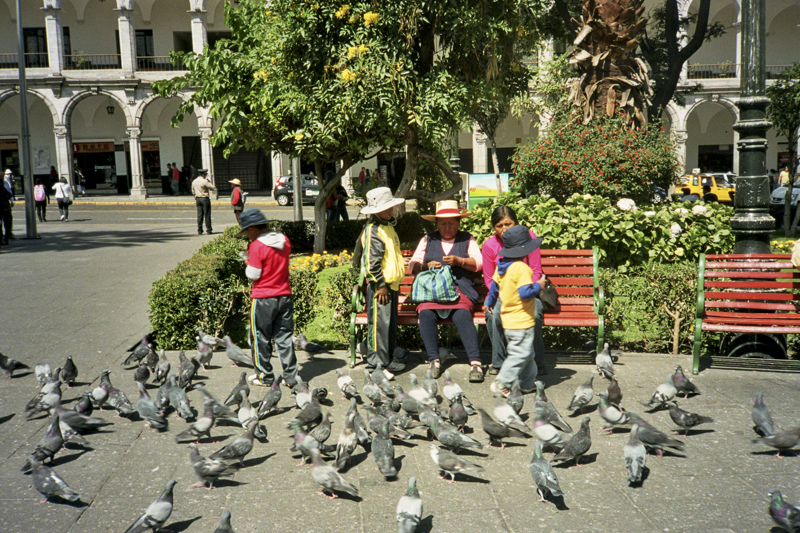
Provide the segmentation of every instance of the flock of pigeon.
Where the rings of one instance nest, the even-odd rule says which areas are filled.
[[[292,453],[301,455],[301,465],[311,461],[311,477],[331,499],[343,494],[358,500],[359,489],[345,478],[351,457],[359,446],[372,456],[379,471],[389,481],[398,475],[393,441],[424,433],[433,440],[429,445],[431,459],[447,482],[454,483],[457,477],[479,473],[484,469],[458,453],[466,448],[483,449],[485,444],[465,432],[470,416],[478,414],[489,446],[505,447],[505,439],[535,439],[529,469],[541,501],[552,500],[560,509],[564,496],[552,463],[579,465],[591,447],[590,418],[584,416],[576,432],[546,396],[543,383],[537,381],[532,410],[525,420],[521,416],[525,400],[516,382],[507,397],[495,395],[494,406],[474,406],[447,370],[440,385],[429,373],[421,380],[409,373],[410,390],[389,381],[380,366],[374,370],[365,369],[361,392],[351,376],[337,370],[337,384],[349,406],[336,444],[327,444],[332,432],[331,414],[321,406],[330,403],[327,390],[299,380],[291,390],[296,410],[285,426],[293,432]],[[181,351],[176,374],[163,351],[156,352],[145,338],[121,364],[132,368],[139,395],[135,407],[123,391],[112,384],[108,369],[100,373],[98,385],[83,392],[71,411],[61,407],[62,384],[69,388],[75,383],[79,371],[71,357],[53,372],[47,363],[34,366],[39,393],[24,407],[27,420],[45,414],[50,416],[48,429],[21,469],[31,476],[33,487],[48,500],[78,502],[81,498],[51,467],[44,465],[66,446],[89,446],[85,437],[112,422],[92,415],[94,409],[113,408],[119,417],[142,420],[156,431],[168,430],[167,411],[172,410],[190,425],[174,436],[177,443],[190,443],[190,461],[199,481],[195,486],[212,489],[216,481],[240,470],[256,439],[264,443],[268,436],[261,420],[290,410],[279,406],[282,396],[280,375],[258,402],[251,403],[247,372],[243,372],[224,401],[220,401],[195,378],[199,369],[207,367],[216,349],[224,349],[234,366],[251,365],[250,355],[233,344],[228,336],[221,340],[198,329],[198,355],[188,359]],[[603,430],[611,434],[615,428],[630,426],[629,439],[622,452],[629,482],[635,487],[644,483],[648,450],[656,454],[683,452],[685,443],[662,432],[639,415],[621,406],[622,395],[608,343],[595,359],[598,373],[609,385],[595,395],[592,375],[576,389],[566,410],[580,416],[596,396],[600,399],[596,411],[605,423]],[[666,408],[672,420],[685,437],[697,425],[714,422],[711,418],[680,409],[675,399],[701,393],[679,365],[642,405],[650,412]],[[800,428],[778,432],[759,392],[751,413],[759,437],[752,441],[777,449],[777,455],[799,444]],[[158,531],[172,515],[174,479],[169,481],[161,494],[125,532]],[[396,513],[400,533],[417,531],[424,512],[415,477],[411,477],[405,494],[398,503]],[[245,432],[225,446],[204,458],[195,442],[210,437],[215,423],[239,424]],[[769,512],[775,522],[788,531],[800,531],[800,507],[786,503],[779,491],[770,492]],[[0,369],[10,378],[16,369],[30,367],[0,354]],[[203,409],[195,414],[188,394],[197,390],[203,397]],[[230,512],[225,511],[215,532],[233,531]],[[303,339],[309,358],[325,349]],[[153,399],[144,385],[151,379],[161,386]],[[546,450],[555,453],[549,461],[543,454]],[[447,403],[440,403],[439,390]]]

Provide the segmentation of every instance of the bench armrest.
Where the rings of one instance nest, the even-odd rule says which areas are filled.
[[[706,261],[706,254],[701,252],[698,262],[697,296],[696,311],[696,318],[700,318],[704,316],[704,301],[705,297],[704,284],[705,267]]]

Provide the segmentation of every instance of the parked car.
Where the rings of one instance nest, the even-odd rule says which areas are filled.
[[[294,198],[294,180],[292,175],[286,175],[279,178],[273,190],[273,196],[280,206],[292,205]],[[318,197],[320,188],[316,177],[308,174],[301,175],[302,181],[302,204],[313,204]]]
[[[704,188],[709,186],[711,199],[724,203],[732,204],[735,193],[735,174],[729,173],[707,173],[703,174],[688,174],[681,177],[676,186],[676,191],[680,191],[684,196],[692,194],[700,198],[704,197]]]
[[[787,190],[787,186],[780,186],[771,193],[769,213],[776,219],[776,226],[781,227],[785,210],[785,198]],[[795,183],[792,188],[791,203],[791,217],[794,217],[800,197],[800,183]]]

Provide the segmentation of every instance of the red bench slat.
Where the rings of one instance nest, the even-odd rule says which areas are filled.
[[[705,278],[728,278],[735,279],[739,278],[750,279],[800,279],[798,272],[774,271],[755,271],[751,272],[745,271],[738,271],[734,272],[728,271],[705,271]]]
[[[747,292],[726,292],[706,291],[705,295],[707,299],[736,300],[760,300],[783,301],[790,301],[798,299],[799,295],[788,293]]]
[[[720,324],[714,324],[703,322],[702,326],[702,330],[707,331],[743,332],[748,333],[757,333],[764,334],[768,333],[777,334],[795,334],[800,333],[800,326],[796,327],[776,326],[765,326],[761,325],[757,326],[732,325]]]
[[[789,281],[706,281],[704,285],[707,288],[724,288],[747,289],[800,289],[800,280],[795,282]]]
[[[591,266],[593,264],[593,260],[592,256],[577,259],[573,258],[566,258],[546,257],[542,256],[542,263],[543,267],[546,266],[571,265],[571,266],[578,265],[587,265]]]
[[[786,304],[767,302],[741,301],[725,301],[716,300],[704,302],[705,308],[714,309],[728,308],[735,309],[750,309],[776,311],[789,311],[800,312],[800,304]]]

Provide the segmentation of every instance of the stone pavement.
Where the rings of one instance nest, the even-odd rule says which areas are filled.
[[[80,494],[85,505],[39,504],[39,495],[19,469],[45,431],[47,419],[24,420],[23,406],[36,393],[32,371],[19,372],[12,380],[0,380],[0,523],[4,532],[121,532],[132,523],[159,494],[167,480],[176,478],[175,508],[166,531],[213,531],[222,512],[229,509],[237,532],[337,532],[396,531],[394,511],[410,476],[416,476],[424,507],[423,531],[451,532],[606,531],[635,532],[678,531],[769,531],[773,525],[767,513],[767,491],[778,487],[792,503],[800,500],[799,457],[775,458],[766,447],[754,444],[750,410],[756,392],[763,391],[777,425],[792,428],[800,394],[800,375],[711,369],[694,378],[703,394],[681,402],[684,408],[716,419],[687,436],[685,455],[647,456],[648,475],[641,488],[628,487],[622,456],[627,429],[606,436],[599,431],[602,422],[593,404],[590,412],[593,445],[582,467],[555,468],[565,495],[563,508],[539,501],[528,470],[533,442],[511,439],[506,449],[490,448],[463,454],[486,469],[450,484],[439,479],[422,432],[409,441],[395,443],[397,480],[386,482],[360,447],[345,478],[359,487],[360,499],[319,497],[308,466],[300,467],[288,451],[292,441],[285,426],[296,410],[267,417],[268,442],[258,442],[239,473],[210,491],[188,487],[197,480],[189,462],[187,446],[173,440],[188,424],[170,415],[168,431],[157,433],[140,422],[116,418],[108,411],[97,415],[115,423],[106,430],[87,437],[93,450],[70,449],[57,455],[54,468]],[[78,225],[44,225],[59,239],[16,240],[13,253],[0,253],[1,288],[0,351],[31,365],[45,361],[56,367],[71,353],[80,369],[79,386],[63,392],[67,408],[102,368],[112,369],[111,380],[136,402],[132,371],[120,367],[128,349],[147,331],[147,295],[152,282],[211,238],[192,235],[184,227],[143,226],[104,232]],[[617,366],[626,408],[642,413],[641,405],[678,363],[689,369],[690,355],[623,355]],[[330,391],[334,444],[341,430],[347,405],[337,390],[334,369],[347,369],[346,353],[340,351],[302,365],[301,376]],[[559,357],[545,380],[549,398],[563,412],[574,390],[593,370],[585,356]],[[240,374],[220,351],[201,379],[216,396],[225,398]],[[466,358],[462,355],[450,369],[475,406],[492,406],[488,384],[468,384]],[[206,456],[243,432],[233,425],[219,425],[211,431],[218,443],[202,442],[199,450]],[[644,417],[666,432],[674,427],[665,410]],[[470,417],[471,435],[486,442],[478,417]],[[410,372],[424,374],[424,365],[399,374],[396,379],[408,390]],[[195,409],[201,406],[200,394],[189,393]],[[285,388],[281,407],[294,404]],[[361,366],[351,371],[361,389]],[[250,398],[260,400],[264,389],[254,388]],[[527,396],[523,413],[530,413],[532,397]],[[606,383],[595,377],[596,392]],[[576,430],[581,417],[568,419]],[[169,352],[174,371],[178,356]]]

